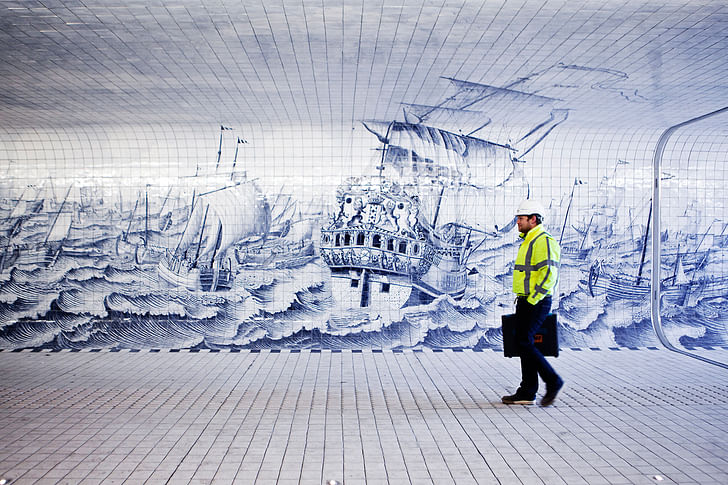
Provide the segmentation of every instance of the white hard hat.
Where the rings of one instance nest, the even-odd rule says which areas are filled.
[[[545,210],[543,206],[538,202],[532,199],[526,199],[520,203],[517,210],[515,215],[519,216],[523,215],[528,216],[535,214],[537,214],[543,218],[545,218]]]

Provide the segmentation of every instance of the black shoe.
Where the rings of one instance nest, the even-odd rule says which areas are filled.
[[[521,396],[517,394],[505,396],[502,397],[502,402],[509,405],[513,404],[524,405],[530,405],[534,403],[534,399],[526,399]]]
[[[547,390],[542,399],[539,405],[543,407],[550,406],[554,402],[556,398],[558,393],[563,386],[564,382],[560,378],[555,385]]]

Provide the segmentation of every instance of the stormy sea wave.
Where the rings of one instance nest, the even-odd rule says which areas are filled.
[[[317,257],[302,266],[287,268],[246,268],[237,273],[233,287],[226,291],[196,292],[166,284],[158,276],[156,263],[141,264],[111,256],[79,245],[74,255],[61,254],[51,267],[27,265],[5,269],[0,286],[0,349],[146,349],[159,348],[234,349],[314,349],[501,348],[500,316],[514,310],[507,264],[497,264],[511,257],[512,245],[503,245],[502,258],[486,257],[473,264],[465,296],[457,301],[448,296],[389,312],[357,308],[340,308],[332,295],[330,270]],[[650,325],[649,302],[642,299],[612,299],[603,295],[591,296],[578,279],[583,272],[564,265],[564,278],[555,311],[559,314],[561,347],[656,346],[657,342]],[[684,346],[726,345],[728,302],[724,296],[697,300],[693,305],[669,306],[663,322],[670,337]]]

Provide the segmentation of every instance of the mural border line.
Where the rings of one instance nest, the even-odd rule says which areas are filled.
[[[197,349],[181,348],[161,349],[157,348],[147,349],[118,349],[114,348],[98,349],[57,349],[31,348],[29,349],[0,349],[0,353],[131,353],[199,353],[203,354],[224,353],[244,353],[253,354],[258,353],[262,354],[281,353],[318,353],[335,354],[339,353],[362,354],[372,354],[385,353],[389,354],[434,353],[483,353],[489,350],[498,353],[502,353],[502,348],[482,349],[461,348],[443,349]],[[570,351],[574,352],[589,351],[595,352],[606,351],[656,351],[664,350],[654,346],[641,347],[629,346],[619,346],[615,347],[570,347],[559,349],[563,351]],[[690,350],[721,351],[728,350],[728,346],[694,346],[685,349]]]

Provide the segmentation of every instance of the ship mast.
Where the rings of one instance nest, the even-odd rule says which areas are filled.
[[[223,131],[226,131],[234,129],[232,128],[226,127],[222,125],[220,125],[220,130],[219,145],[217,155],[217,159],[216,163],[215,172],[216,174],[221,160],[222,147]],[[199,163],[197,167],[199,171]],[[197,177],[198,173],[196,173]]]
[[[230,180],[233,181],[234,179],[235,168],[237,160],[239,148],[240,142],[241,144],[241,140],[238,136],[237,140],[234,158],[232,165]],[[218,157],[218,164],[219,162],[219,155]]]
[[[444,183],[442,183],[441,187],[440,192],[438,196],[438,200],[437,204],[431,225],[433,229],[433,231],[436,227],[436,223],[438,218],[441,205],[445,187]]]
[[[567,222],[570,209],[573,199],[575,188],[579,179],[575,178],[574,182],[570,196],[569,202],[565,215],[561,233],[559,240],[559,245],[561,246]]]
[[[217,159],[215,171],[216,173],[221,159],[221,153],[222,144],[223,132],[225,128],[221,124],[220,128],[219,145],[217,155]]]
[[[383,140],[382,154],[380,164],[376,167],[379,173],[380,187],[383,180],[383,171],[385,167],[384,162],[385,164],[385,159],[387,154],[389,143],[389,139],[391,130],[394,124],[394,120],[388,124],[388,125],[384,140]]]
[[[641,255],[641,259],[638,272],[636,284],[639,285],[641,281],[641,275],[646,253],[650,225],[652,213],[652,198],[650,198],[650,207],[648,215],[647,226],[645,232],[645,236],[643,241],[643,245]]]
[[[123,236],[122,240],[125,242],[127,241],[128,235],[135,216],[136,212],[139,202],[139,197],[137,197],[134,208],[133,209],[127,228]]]
[[[148,229],[149,213],[149,203],[148,192],[149,184],[146,185],[145,194],[145,229],[144,246],[146,247],[148,242],[149,228]]]
[[[205,210],[205,215],[204,213],[203,221],[201,227],[197,250],[196,253],[194,260],[194,267],[198,266],[197,265],[200,252],[206,223],[208,213],[209,209],[209,205],[208,205]]]
[[[710,248],[706,252],[706,253],[699,263],[698,263],[693,271],[692,277],[691,279],[691,283],[694,282],[697,272],[697,270],[701,268],[706,262],[708,258],[710,253]],[[699,249],[706,237],[712,226],[718,219],[714,219],[708,227],[708,228],[703,235],[700,242],[697,246],[695,252],[696,256],[697,256]],[[724,225],[719,237],[722,237],[728,225]]]
[[[60,215],[68,197],[73,186],[72,184],[68,190],[61,205],[56,213],[53,221],[49,228],[44,241],[44,244],[47,243],[51,233],[52,233],[54,227],[57,222]]]

